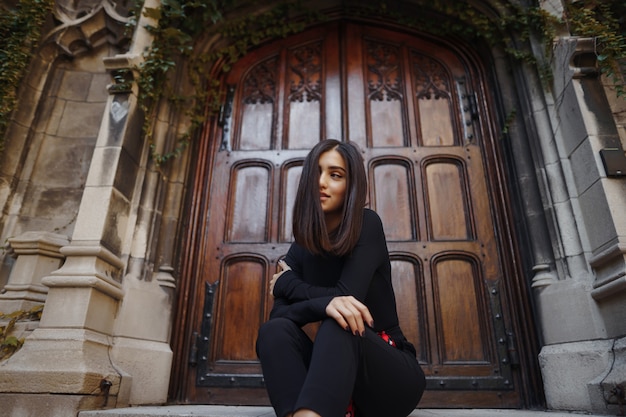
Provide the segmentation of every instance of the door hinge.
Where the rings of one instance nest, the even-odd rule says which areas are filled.
[[[195,367],[197,365],[198,359],[198,344],[199,336],[198,332],[193,331],[192,336],[191,344],[189,353],[188,362],[189,366]]]
[[[464,145],[472,143],[476,140],[474,128],[474,124],[479,118],[479,114],[477,96],[475,92],[469,92],[464,78],[456,79],[456,87],[460,106],[462,127],[463,131]]]
[[[218,123],[222,128],[222,139],[219,151],[226,151],[230,152],[231,148],[231,136],[232,114],[235,90],[235,87],[231,85],[228,88],[226,95],[225,101],[221,106],[219,114]]]
[[[512,367],[520,366],[519,354],[517,350],[516,343],[516,337],[512,331],[507,331],[507,351],[509,362]]]
[[[471,93],[467,95],[467,99],[469,107],[469,113],[472,120],[478,120],[479,118],[478,106],[477,101],[476,93]]]

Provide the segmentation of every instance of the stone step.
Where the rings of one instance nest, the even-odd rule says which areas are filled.
[[[102,410],[79,411],[78,417],[277,417],[270,407],[202,405],[175,405],[173,406],[147,406]],[[574,412],[534,410],[484,409],[417,409],[409,417],[574,417],[578,416],[597,417],[601,416],[588,414],[580,412]]]

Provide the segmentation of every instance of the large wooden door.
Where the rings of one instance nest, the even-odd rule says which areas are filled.
[[[450,47],[403,33],[352,23],[333,23],[275,42],[250,53],[233,67],[225,81],[228,92],[223,114],[215,125],[207,128],[206,166],[199,168],[193,199],[197,241],[188,251],[193,259],[191,289],[183,311],[188,315],[189,367],[184,376],[183,395],[186,401],[208,403],[266,403],[261,372],[255,352],[256,331],[272,309],[267,284],[291,241],[291,210],[304,155],[320,138],[335,138],[357,142],[363,152],[369,179],[369,204],[383,220],[391,256],[401,326],[418,351],[418,357],[429,379],[422,405],[448,407],[520,407],[520,370],[516,368],[516,349],[507,300],[502,251],[496,233],[504,215],[494,201],[488,153],[494,138],[489,136],[489,110],[483,96],[484,87],[470,65]]]

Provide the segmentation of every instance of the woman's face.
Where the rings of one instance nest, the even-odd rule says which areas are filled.
[[[347,187],[347,170],[345,162],[343,158],[336,150],[332,149],[321,154],[319,160],[319,165],[320,175],[319,184],[320,200],[323,212],[325,213],[327,224],[330,230],[337,226],[341,218],[342,209],[344,204]]]

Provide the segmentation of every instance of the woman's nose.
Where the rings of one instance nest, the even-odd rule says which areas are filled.
[[[320,188],[326,188],[326,179],[324,173],[320,174],[319,183]]]

